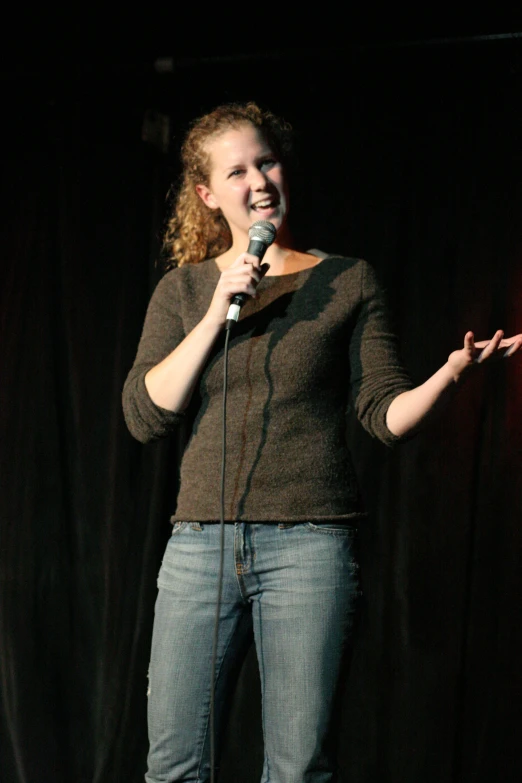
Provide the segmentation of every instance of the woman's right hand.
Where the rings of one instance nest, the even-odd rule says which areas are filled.
[[[242,293],[255,298],[257,284],[269,268],[269,264],[261,264],[260,259],[244,251],[229,267],[222,271],[205,319],[220,326],[225,324],[230,303],[235,295]]]

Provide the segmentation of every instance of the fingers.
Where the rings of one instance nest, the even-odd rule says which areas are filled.
[[[473,331],[468,331],[464,337],[464,347],[451,353],[447,360],[454,374],[456,380],[473,365],[496,361],[505,358],[509,358],[522,349],[522,333],[504,340],[504,330],[497,330],[491,340],[475,342]]]
[[[258,257],[245,252],[240,254],[236,260],[230,265],[229,269],[240,267],[246,264],[251,264],[253,268],[260,270],[261,266],[261,262]]]
[[[244,293],[256,298],[256,286],[269,268],[269,264],[262,264],[259,258],[246,252],[241,254],[229,267],[222,272],[220,283],[223,291],[230,297],[239,293]]]
[[[266,271],[258,266],[260,263],[256,257],[245,254],[241,254],[232,265],[223,271],[221,275],[218,287],[226,297],[230,299],[237,294],[246,294],[255,298],[256,296],[256,287]],[[255,267],[250,259],[255,259],[257,265]]]
[[[514,338],[512,338],[511,342],[503,353],[503,357],[507,358],[511,356],[519,350],[522,346],[522,335],[519,335]],[[505,342],[508,343],[508,341]]]
[[[474,363],[481,363],[487,359],[492,358],[508,358],[518,352],[522,347],[522,335],[516,335],[515,337],[504,339],[504,331],[498,330],[490,341],[475,342],[474,346],[475,350],[480,350],[473,359]],[[467,348],[466,341],[467,336],[466,334],[465,343]]]
[[[491,341],[483,343],[476,343],[475,348],[483,348],[480,352],[474,359],[474,363],[481,363],[494,354],[497,350],[500,344],[504,334],[502,330],[497,330],[494,335]]]
[[[224,269],[221,273],[209,307],[208,316],[213,320],[223,324],[228,316],[230,303],[235,295],[242,294],[253,298],[257,298],[256,288],[261,279],[269,268],[267,263],[262,264],[259,258],[246,252],[239,255],[232,264]]]
[[[223,281],[223,290],[226,296],[230,298],[237,294],[242,293],[246,294],[255,298],[256,296],[256,288],[257,280],[249,275],[241,275],[235,276]]]
[[[464,339],[464,347],[468,352],[473,353],[474,347],[474,334],[472,331],[468,331],[465,336]]]

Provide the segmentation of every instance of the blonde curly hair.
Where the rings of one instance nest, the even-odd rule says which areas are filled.
[[[197,184],[209,185],[210,169],[210,157],[205,143],[230,129],[249,123],[259,130],[274,153],[286,167],[289,163],[292,149],[292,129],[290,124],[267,110],[262,110],[254,101],[243,104],[233,103],[220,105],[209,113],[193,121],[186,135],[181,148],[182,173],[181,183],[177,188],[171,187],[167,198],[174,204],[166,221],[161,252],[161,256],[166,270],[189,263],[196,263],[222,254],[231,247],[232,239],[228,223],[219,209],[212,210],[206,206],[198,195],[195,188]]]

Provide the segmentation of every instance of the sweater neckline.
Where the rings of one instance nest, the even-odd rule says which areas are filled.
[[[318,263],[300,270],[279,275],[271,275],[267,274],[263,277],[258,285],[260,285],[266,280],[275,281],[279,279],[288,279],[306,272],[310,272],[320,266],[330,255],[321,254],[323,255],[318,256],[319,260]],[[214,257],[211,261],[218,278],[221,272]]]

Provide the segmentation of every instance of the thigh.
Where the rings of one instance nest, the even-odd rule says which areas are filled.
[[[156,600],[149,672],[148,711],[149,748],[147,782],[171,780],[210,780],[210,708],[212,657],[219,564],[219,526],[182,523],[175,527],[166,549],[158,579],[159,592]],[[232,566],[224,574],[216,661],[215,714],[217,755],[224,718],[235,680],[235,675],[245,655],[251,636],[251,611],[240,595]],[[230,531],[226,531],[225,555],[230,554]]]
[[[349,644],[360,593],[355,529],[325,524],[300,523],[292,526],[278,525],[269,532],[274,540],[266,555],[260,544],[256,549],[259,566],[259,589],[253,600],[254,629],[263,693],[263,726],[265,741],[265,779],[275,783],[299,783],[303,780],[324,783],[333,779],[333,760],[328,750],[330,720],[343,656]]]

